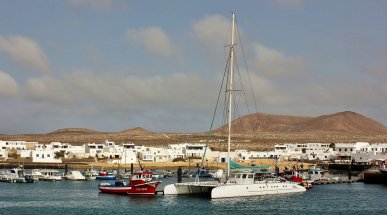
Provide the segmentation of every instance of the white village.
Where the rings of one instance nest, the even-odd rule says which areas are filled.
[[[143,162],[172,162],[178,158],[188,159],[189,158],[201,158],[205,155],[206,162],[226,163],[227,157],[227,152],[218,151],[214,151],[204,143],[188,143],[172,144],[156,147],[140,145],[133,143],[117,143],[107,140],[101,143],[86,143],[82,145],[74,145],[67,143],[57,142],[53,142],[45,144],[36,142],[0,140],[0,161],[8,161],[16,158],[27,159],[34,163],[62,163],[62,159],[105,158],[107,163],[125,164],[138,163],[138,158]],[[356,142],[354,143],[299,143],[275,144],[273,151],[251,151],[243,149],[234,150],[230,154],[230,159],[237,162],[253,162],[260,159],[272,159],[276,158],[283,161],[303,161],[334,162],[345,163],[352,162],[356,163],[369,164],[374,161],[387,159],[387,143],[377,143],[371,144],[367,142]]]

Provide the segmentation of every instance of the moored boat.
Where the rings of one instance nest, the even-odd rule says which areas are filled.
[[[130,179],[129,180],[129,185],[128,183],[127,185],[125,181],[117,181],[113,184],[109,183],[102,183],[98,185],[98,188],[101,192],[106,193],[110,193],[128,195],[151,195],[155,194],[155,192],[158,186],[161,182],[159,181],[153,181],[152,178],[153,173],[149,171],[138,171],[140,172],[133,173]]]
[[[100,170],[98,176],[96,176],[96,179],[99,180],[114,180],[116,179],[116,175],[115,175],[112,173],[105,170]]]
[[[88,180],[95,180],[98,175],[97,171],[92,168],[88,169],[84,172],[85,179]]]
[[[64,179],[70,180],[74,180],[74,181],[78,180],[79,181],[86,180],[85,176],[83,175],[82,174],[80,171],[72,170],[74,171],[70,171],[67,175],[63,176],[66,178]]]
[[[203,168],[199,168],[199,169],[195,171],[192,175],[192,177],[196,177],[196,176],[204,178],[208,178],[213,177],[213,173],[212,175],[208,170],[208,169]]]
[[[28,183],[32,183],[38,180],[34,180],[30,175],[26,175],[25,170],[22,168],[14,168],[9,171],[10,170],[5,170],[0,173],[0,181],[5,182]]]
[[[40,171],[42,175],[41,179],[39,180],[48,181],[61,181],[62,179],[62,177],[59,170],[51,169],[44,169],[40,170]]]

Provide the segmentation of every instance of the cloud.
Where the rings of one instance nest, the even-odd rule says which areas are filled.
[[[88,8],[93,10],[97,10],[97,11],[110,9],[114,7],[114,0],[67,0],[69,4],[80,7]]]
[[[255,52],[255,58],[251,60],[251,68],[256,72],[267,77],[276,78],[288,78],[297,75],[301,74],[306,71],[307,67],[307,63],[302,57],[298,57],[287,56],[281,52],[277,50],[265,47],[264,45],[257,43],[253,44]]]
[[[227,33],[230,29],[231,23],[228,19],[223,16],[219,15],[213,15],[205,18],[194,23],[193,24],[193,33],[194,37],[200,41],[210,50],[214,48],[224,47],[223,46],[229,43],[227,39],[228,35]]]
[[[163,77],[159,76],[143,78],[133,76],[121,77],[104,74],[105,75],[98,75],[91,71],[85,70],[78,70],[59,78],[44,76],[36,78],[30,78],[27,82],[24,88],[24,94],[26,98],[37,103],[45,103],[51,106],[58,106],[78,108],[91,105],[106,110],[130,110],[141,111],[153,109],[154,107],[163,108],[182,108],[187,109],[200,108],[198,109],[208,108],[208,102],[212,97],[201,92],[211,91],[215,92],[207,82],[200,77],[192,74],[184,74],[180,73],[172,74]],[[196,89],[202,89],[200,92]]]
[[[17,94],[18,90],[18,86],[15,80],[8,74],[0,70],[0,97],[3,96],[13,96]]]
[[[165,57],[170,57],[176,49],[173,44],[170,40],[167,35],[160,27],[152,26],[152,27],[137,29],[128,29],[125,34],[128,41],[135,41],[140,43],[144,46],[145,50],[151,53],[159,55]]]
[[[49,66],[48,59],[43,51],[36,42],[28,38],[20,36],[7,36],[9,37],[0,36],[0,52],[3,52],[7,54],[11,57],[13,61],[25,67],[45,73],[49,73],[50,71]]]

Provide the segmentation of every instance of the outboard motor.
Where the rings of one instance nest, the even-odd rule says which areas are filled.
[[[220,169],[216,171],[214,175],[214,177],[218,182],[222,182],[221,181],[223,174],[223,170]]]
[[[26,183],[34,183],[35,182],[33,177],[30,175],[26,175],[25,178]]]

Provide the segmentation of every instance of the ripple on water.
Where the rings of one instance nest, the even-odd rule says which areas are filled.
[[[100,214],[165,214],[178,215],[186,214],[190,215],[203,214],[215,215],[236,214],[240,215],[249,214],[263,214],[267,215],[282,214],[312,215],[323,214],[357,215],[364,214],[370,215],[377,214],[387,214],[387,207],[385,200],[387,193],[387,187],[382,185],[369,185],[360,183],[350,184],[337,184],[316,186],[311,190],[304,193],[281,195],[262,196],[243,198],[215,199],[185,196],[166,196],[158,195],[149,197],[112,195],[100,193],[96,186],[101,181],[87,182],[76,182],[63,181],[54,183],[40,182],[33,184],[16,184],[0,183],[0,214]],[[173,183],[175,179],[165,179],[164,184]]]

